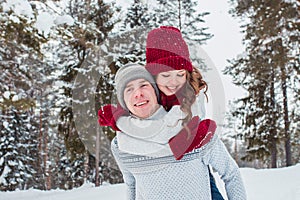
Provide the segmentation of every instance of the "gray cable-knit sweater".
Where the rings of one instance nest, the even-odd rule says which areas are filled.
[[[246,200],[246,194],[240,172],[237,165],[227,151],[224,145],[218,137],[216,135],[208,144],[203,147],[185,155],[181,160],[175,160],[173,156],[159,157],[152,157],[140,156],[123,152],[119,150],[116,136],[112,141],[111,146],[112,152],[116,160],[123,175],[124,181],[127,187],[127,195],[129,200],[211,200],[210,182],[209,178],[208,165],[210,165],[218,172],[225,184],[227,195],[229,200]]]
[[[182,128],[180,123],[174,126],[174,122],[183,117],[179,107],[174,106],[166,117],[167,112],[162,108],[158,109],[150,118],[139,121],[132,118],[123,118],[123,121],[118,119],[118,127],[122,130],[126,130],[127,133],[121,132],[117,132],[117,137],[114,138],[111,146],[113,154],[123,174],[124,180],[127,186],[128,195],[128,199],[147,200],[202,200],[211,200],[210,184],[208,167],[209,165],[218,172],[225,184],[227,195],[229,200],[242,200],[246,199],[245,191],[239,170],[237,165],[228,152],[221,140],[215,135],[210,142],[201,148],[187,154],[180,160],[175,160],[168,146],[168,140],[175,135]],[[195,110],[202,112],[194,115],[202,115],[205,110],[197,108]],[[160,119],[158,122],[152,119]]]

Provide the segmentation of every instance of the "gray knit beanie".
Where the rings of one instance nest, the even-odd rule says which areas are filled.
[[[124,91],[127,84],[131,81],[133,81],[139,79],[143,79],[147,80],[151,84],[155,91],[157,99],[159,100],[159,92],[154,79],[150,73],[141,65],[137,64],[126,64],[118,70],[115,77],[116,89],[117,97],[118,101],[120,104],[124,109],[128,110],[124,100]]]

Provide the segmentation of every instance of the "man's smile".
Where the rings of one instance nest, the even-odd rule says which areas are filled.
[[[134,106],[139,107],[147,104],[148,102],[149,104],[149,100],[144,100],[146,101],[139,102],[135,104],[134,105]]]

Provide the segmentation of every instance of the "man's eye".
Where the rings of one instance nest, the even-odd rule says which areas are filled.
[[[141,87],[145,87],[149,86],[149,84],[142,84]]]
[[[132,88],[129,88],[124,91],[127,93],[128,93],[132,91]]]

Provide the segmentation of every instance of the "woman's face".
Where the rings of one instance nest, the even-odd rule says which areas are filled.
[[[163,72],[159,73],[156,78],[156,82],[158,87],[162,93],[163,92],[167,96],[175,94],[186,82],[187,78],[186,77],[186,70],[170,70],[172,71]]]

